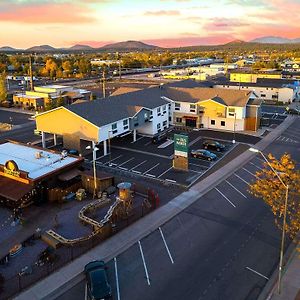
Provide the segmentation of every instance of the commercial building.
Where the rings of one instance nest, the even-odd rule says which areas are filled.
[[[230,80],[231,82],[250,83],[256,83],[258,78],[278,79],[281,79],[281,72],[279,71],[274,70],[268,71],[262,71],[254,72],[242,70],[232,70],[230,73]]]
[[[214,88],[205,88],[201,87],[191,88],[174,88],[167,88],[163,98],[170,101],[171,105],[170,109],[171,113],[171,123],[178,126],[187,126],[193,128],[202,128],[217,129],[233,131],[240,131],[249,130],[256,131],[260,124],[260,107],[261,101],[259,101],[256,94],[250,91],[239,91]]]
[[[296,81],[290,80],[278,79],[258,78],[256,83],[248,83],[240,82],[242,83],[232,82],[215,82],[214,87],[219,88],[236,90],[247,91],[253,91],[263,102],[270,103],[290,103],[294,101],[298,101],[300,97],[300,85]]]
[[[6,205],[12,207],[16,207],[25,206],[33,202],[36,203],[51,201],[51,194],[56,191],[66,189],[76,185],[76,177],[80,175],[79,168],[84,160],[80,157],[77,157],[49,150],[47,150],[19,143],[10,141],[0,144],[0,201],[2,205]]]
[[[41,131],[43,144],[45,147],[45,133],[62,136],[64,145],[67,148],[76,149],[82,153],[85,151],[86,146],[92,142],[96,144],[103,143],[104,154],[107,154],[109,140],[114,137],[127,134],[132,133],[133,137],[133,141],[135,141],[137,132],[143,134],[152,136],[169,127],[168,108],[169,102],[162,98],[162,90],[158,87],[155,87],[112,96],[105,99],[91,101],[91,102],[75,104],[65,107],[61,107],[36,115],[36,121],[37,129]]]
[[[82,99],[89,100],[91,92],[86,90],[81,89],[77,89],[71,86],[55,85],[50,85],[46,86],[40,86],[34,87],[34,91],[25,91],[25,93],[18,93],[13,96],[13,102],[14,106],[26,108],[26,109],[43,110],[49,103],[58,101],[59,97],[63,100],[64,104],[70,104],[77,100]]]

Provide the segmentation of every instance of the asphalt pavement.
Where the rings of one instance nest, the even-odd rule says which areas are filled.
[[[280,239],[280,232],[274,223],[273,216],[268,207],[259,199],[254,198],[249,192],[249,185],[255,178],[255,172],[260,170],[263,166],[263,161],[260,156],[256,155],[245,165],[240,167],[231,175],[219,183],[211,190],[183,211],[120,254],[115,259],[108,262],[109,269],[108,273],[115,299],[203,299],[257,299],[266,284],[277,267],[279,259]],[[300,136],[300,123],[296,121],[264,150],[265,155],[270,152],[277,157],[288,151],[299,164]],[[58,299],[82,299],[84,292],[84,282],[81,282]],[[117,273],[115,268],[117,264]]]

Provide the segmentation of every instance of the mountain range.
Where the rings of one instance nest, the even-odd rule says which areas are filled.
[[[255,43],[260,43],[277,44],[289,44],[300,43],[300,38],[292,39],[285,38],[277,36],[265,36],[263,37],[257,38],[250,41],[250,42]]]
[[[44,45],[34,46],[27,49],[16,49],[9,46],[0,47],[0,52],[45,52],[43,53],[60,51],[65,52],[82,52],[103,51],[109,51],[113,52],[118,51],[137,51],[154,50],[165,49],[154,45],[150,45],[139,41],[131,41],[120,42],[109,44],[98,48],[94,48],[90,46],[86,45],[77,44],[71,47],[67,48],[55,48],[49,45]],[[251,45],[260,44],[286,44],[296,44],[300,43],[300,38],[292,39],[274,36],[267,36],[250,40],[252,41],[247,42],[240,40],[235,40],[231,42],[224,45],[204,46],[191,46],[187,47],[175,48],[176,49],[190,49],[202,47],[206,49],[213,48],[229,48],[233,47],[246,46],[250,47]]]

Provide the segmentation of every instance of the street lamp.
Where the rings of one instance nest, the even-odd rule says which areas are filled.
[[[234,128],[233,133],[233,138],[232,143],[235,144],[236,140],[236,131],[235,133],[236,129],[236,112],[234,112],[234,126],[233,130]]]
[[[111,166],[111,157],[112,159],[111,154],[111,133],[113,133],[112,129],[111,131],[110,129],[108,132],[108,139],[109,153],[109,166]]]
[[[271,169],[285,188],[286,190],[285,196],[284,213],[283,223],[282,234],[281,242],[280,255],[279,267],[278,280],[278,294],[280,294],[281,290],[282,270],[283,261],[283,257],[285,238],[285,237],[286,217],[287,213],[288,195],[289,191],[289,185],[285,184],[281,178],[279,174],[272,166],[264,154],[259,150],[253,147],[249,148],[250,151],[256,153],[260,153],[261,155],[270,167]]]
[[[92,146],[90,146],[90,145],[85,148],[88,150],[92,149],[93,151],[93,168],[94,184],[94,188],[93,199],[95,199],[97,191],[97,185],[96,168],[96,151],[100,150],[98,149],[100,148],[97,148],[94,141],[92,141]]]

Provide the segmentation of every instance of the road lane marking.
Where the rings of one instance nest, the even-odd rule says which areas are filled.
[[[133,156],[132,158],[131,158],[128,160],[119,165],[119,167],[135,159]]]
[[[150,286],[150,281],[147,268],[145,261],[144,255],[143,253],[142,246],[140,241],[138,241],[140,251],[144,267],[145,272],[148,285]]]
[[[117,295],[117,299],[120,300],[120,296],[119,281],[118,274],[117,261],[115,256],[114,260],[115,272],[116,283]]]
[[[246,196],[240,191],[232,184],[227,180],[224,181],[228,184],[241,195],[245,198],[247,199],[247,196]]]
[[[174,261],[170,252],[167,244],[163,233],[161,227],[157,228],[159,229],[160,233],[166,249],[172,264],[174,264]]]
[[[250,164],[263,171],[264,169],[251,162],[249,162]]]
[[[241,180],[248,185],[250,185],[248,182],[235,173],[233,174]]]
[[[157,167],[160,163],[157,163],[157,164],[149,169],[142,174],[146,174],[150,171]]]
[[[256,274],[268,280],[269,280],[269,278],[258,272],[254,270],[249,267],[246,267],[246,270],[247,268],[250,272],[251,271]]]
[[[142,162],[134,167],[130,169],[131,171],[140,166],[146,162],[148,161],[146,160]]]
[[[257,176],[244,167],[242,169],[247,172],[251,175],[257,178],[259,178]]]
[[[221,191],[217,188],[214,189],[221,194],[234,208],[236,208],[235,204],[232,203]]]
[[[172,165],[170,168],[166,170],[158,176],[156,177],[159,178],[163,175],[169,171],[174,167]]]

